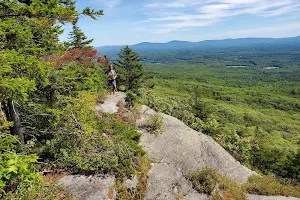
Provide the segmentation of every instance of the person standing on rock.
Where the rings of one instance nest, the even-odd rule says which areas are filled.
[[[108,76],[109,74],[108,82],[111,87],[112,87],[112,89],[110,93],[111,94],[113,94],[114,96],[115,92],[117,92],[117,88],[116,81],[117,75],[115,71],[114,69],[113,71],[113,66],[111,65],[109,65],[109,69]]]

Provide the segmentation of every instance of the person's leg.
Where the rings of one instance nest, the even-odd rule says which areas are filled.
[[[113,93],[114,95],[116,91],[117,93],[116,87],[117,89],[116,84],[116,80],[114,80],[113,83]]]
[[[109,84],[111,89],[110,90],[110,95],[114,95],[114,82],[111,80],[109,80]]]

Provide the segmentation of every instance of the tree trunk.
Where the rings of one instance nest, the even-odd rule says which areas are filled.
[[[2,102],[0,102],[0,121],[2,119],[4,122],[5,118],[5,112],[3,111]]]
[[[19,136],[19,139],[22,144],[24,144],[24,132],[22,127],[20,118],[20,114],[17,107],[16,103],[12,100],[8,100],[8,104],[9,114],[12,122],[13,120],[14,124],[14,125],[12,129],[12,133]]]

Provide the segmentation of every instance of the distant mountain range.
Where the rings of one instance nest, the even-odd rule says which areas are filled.
[[[182,41],[175,40],[165,43],[159,43],[143,42],[138,44],[132,45],[128,45],[133,49],[139,53],[157,51],[188,50],[214,49],[223,48],[230,48],[234,47],[241,48],[259,48],[257,47],[265,48],[270,47],[279,48],[300,49],[300,36],[296,37],[284,38],[243,38],[235,39],[213,40],[208,40],[196,42]],[[126,45],[115,45],[113,46],[109,46],[95,47],[102,55],[115,55],[118,51]]]

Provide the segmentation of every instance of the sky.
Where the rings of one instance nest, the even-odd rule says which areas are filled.
[[[130,45],[142,42],[166,42],[174,40],[193,41],[200,41],[214,39],[239,38],[252,37],[270,37],[274,38],[300,36],[300,0],[172,0],[77,0],[76,6],[79,11],[86,7],[104,10],[104,15],[97,20],[94,20],[88,17],[81,17],[79,21],[79,26],[89,38],[94,38],[92,45],[97,47],[108,45]],[[60,40],[67,40],[71,25],[64,25],[65,31]]]

